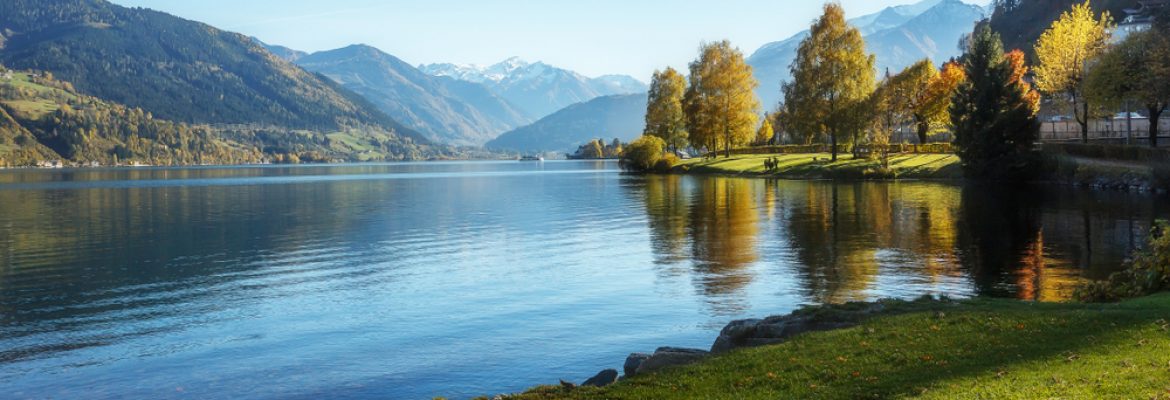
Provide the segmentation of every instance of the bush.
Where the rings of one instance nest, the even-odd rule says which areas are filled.
[[[1079,300],[1087,302],[1109,302],[1145,296],[1170,289],[1170,222],[1159,220],[1151,230],[1149,248],[1136,254],[1135,258],[1125,270],[1112,274],[1107,280],[1088,283],[1077,289],[1075,295]]]
[[[670,172],[677,163],[678,165],[679,159],[675,154],[668,153],[663,156],[655,163],[654,168],[655,172],[665,173]]]
[[[665,142],[661,138],[647,135],[640,138],[629,144],[624,150],[620,162],[623,169],[642,172],[653,170],[657,167],[659,162],[663,157],[666,146]]]

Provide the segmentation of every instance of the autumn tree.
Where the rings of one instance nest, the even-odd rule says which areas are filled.
[[[760,104],[754,93],[758,83],[754,77],[751,66],[747,65],[742,52],[725,40],[719,42],[703,44],[700,49],[700,57],[690,64],[690,83],[684,95],[684,104],[690,141],[693,147],[716,151],[721,145],[729,158],[731,148],[749,143],[755,134]]]
[[[962,83],[967,79],[963,67],[960,63],[952,61],[944,64],[939,73],[932,78],[928,84],[924,97],[915,108],[915,119],[918,123],[917,132],[921,143],[925,143],[926,137],[933,128],[951,124],[950,111],[955,92]]]
[[[809,36],[800,43],[796,58],[790,68],[794,80],[784,85],[784,99],[787,111],[798,118],[791,119],[787,127],[803,136],[807,144],[817,137],[828,136],[832,149],[832,159],[836,161],[838,153],[838,143],[855,139],[867,123],[868,113],[865,107],[874,89],[875,76],[874,71],[875,58],[867,53],[861,33],[846,22],[844,9],[837,3],[829,3],[824,6],[824,15],[812,25]]]
[[[897,95],[890,106],[898,108],[898,114],[903,116],[914,125],[919,144],[926,143],[929,133],[934,129],[947,123],[949,119],[949,108],[955,89],[966,78],[960,66],[954,63],[944,64],[941,73],[928,58],[912,65],[891,78],[889,85]]]
[[[986,26],[980,26],[973,35],[970,47],[962,57],[964,71],[968,79],[960,85],[954,97],[951,109],[951,119],[956,135],[954,143],[966,174],[975,178],[1021,178],[1033,165],[1032,148],[1039,135],[1040,124],[1036,116],[1039,108],[1039,94],[1023,79],[1028,70],[1024,62],[1024,54],[1018,50],[1005,54],[1000,36]]]
[[[1158,146],[1159,119],[1170,104],[1170,66],[1167,62],[1170,58],[1170,30],[1157,24],[1154,30],[1132,33],[1123,41],[1105,53],[1088,78],[1088,90],[1092,96],[1110,104],[1116,104],[1128,101],[1143,105],[1148,113],[1149,121],[1149,143],[1153,148]]]
[[[673,150],[677,150],[687,145],[686,119],[683,108],[683,99],[686,89],[686,80],[682,75],[672,68],[669,67],[662,71],[655,71],[650,85],[647,108],[645,119],[646,124],[644,134],[659,137]]]
[[[772,122],[773,117],[770,114],[766,114],[761,125],[757,132],[755,140],[755,144],[761,146],[768,145],[772,140],[774,133]]]
[[[1072,107],[1075,119],[1081,128],[1083,142],[1088,143],[1088,126],[1091,108],[1089,99],[1085,97],[1085,79],[1090,63],[1104,52],[1109,42],[1112,28],[1112,19],[1107,11],[1099,19],[1095,16],[1090,6],[1091,2],[1087,1],[1065,12],[1039,38],[1035,46],[1035,55],[1039,62],[1034,70],[1037,89]]]
[[[899,81],[887,70],[884,77],[878,85],[868,101],[868,107],[877,118],[871,120],[871,130],[870,142],[875,152],[879,154],[884,167],[888,167],[888,146],[892,135],[903,122],[907,120],[908,109],[905,105],[905,95]]]

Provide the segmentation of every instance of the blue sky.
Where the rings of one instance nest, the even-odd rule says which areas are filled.
[[[542,61],[592,76],[615,73],[628,74],[647,82],[652,71],[668,65],[683,69],[696,55],[700,41],[728,39],[748,55],[767,42],[783,39],[804,29],[819,15],[822,2],[798,0],[745,1],[741,0],[571,0],[400,0],[396,1],[354,0],[112,0],[120,5],[148,7],[257,37],[261,40],[310,52],[337,48],[356,43],[370,44],[413,64],[443,62],[491,64],[516,55],[530,61]],[[841,0],[850,18],[875,12],[887,6],[911,3],[917,0]]]

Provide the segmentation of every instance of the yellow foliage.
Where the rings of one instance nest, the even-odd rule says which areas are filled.
[[[1095,15],[1087,1],[1065,12],[1038,40],[1035,47],[1036,58],[1039,62],[1034,71],[1037,89],[1066,103],[1071,105],[1079,122],[1086,123],[1088,116],[1084,86],[1090,62],[1098,57],[1107,49],[1112,29],[1112,19],[1108,12],[1103,13],[1099,19]]]

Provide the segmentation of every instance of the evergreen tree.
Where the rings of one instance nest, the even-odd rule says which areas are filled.
[[[1037,119],[1039,96],[1023,79],[1027,72],[1023,52],[1015,51],[1005,55],[999,35],[986,26],[980,26],[973,35],[969,49],[962,57],[962,64],[968,80],[961,84],[956,92],[951,109],[951,118],[955,131],[955,144],[966,174],[974,178],[1011,179],[1022,178],[1034,162],[1032,148],[1039,135],[1040,123]]]
[[[760,105],[754,93],[758,83],[753,76],[752,69],[745,61],[741,51],[731,46],[730,42],[724,41],[702,44],[700,51],[700,57],[690,64],[690,83],[684,96],[684,107],[687,117],[687,126],[692,146],[713,151],[723,148],[726,156],[730,157],[730,148],[747,144],[754,138]]]
[[[683,109],[683,99],[686,88],[686,80],[682,75],[672,68],[668,67],[663,71],[655,71],[650,86],[648,98],[647,110],[645,118],[646,124],[643,134],[659,137],[674,151],[687,146],[686,118]]]
[[[827,3],[824,8],[824,15],[812,25],[809,36],[801,42],[796,58],[791,67],[793,81],[784,86],[785,105],[790,115],[800,116],[791,120],[787,127],[803,136],[808,144],[818,137],[827,136],[832,146],[832,159],[837,160],[838,143],[856,139],[868,122],[870,114],[865,108],[874,87],[874,70],[875,58],[867,53],[861,33],[846,22],[844,9],[837,3]]]

